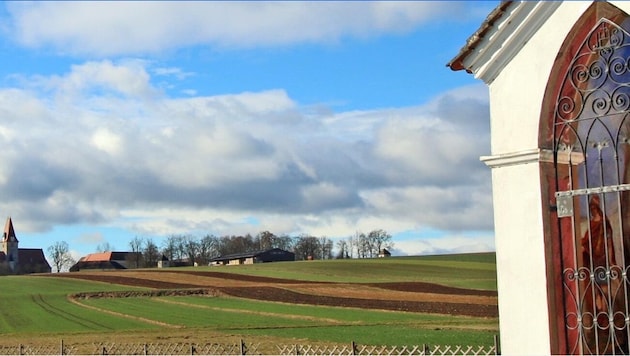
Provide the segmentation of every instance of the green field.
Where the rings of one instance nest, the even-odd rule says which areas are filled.
[[[310,281],[361,283],[396,282],[428,282],[457,287],[490,290],[496,290],[496,258],[494,253],[479,253],[475,254],[441,255],[416,257],[398,257],[383,259],[355,259],[304,261],[293,262],[288,269],[285,263],[274,263],[245,265],[221,269],[221,272],[226,272],[250,275]],[[217,267],[188,267],[188,269],[201,270],[206,269],[212,271]]]
[[[147,328],[153,326],[119,317],[103,317],[102,313],[84,308],[69,302],[66,296],[71,293],[82,291],[128,290],[130,287],[111,285],[66,279],[31,276],[5,276],[1,278],[3,288],[0,289],[0,297],[2,301],[0,305],[0,334],[36,334],[68,332],[84,332],[107,331],[122,329],[129,330]]]
[[[494,318],[483,318],[291,304],[249,300],[229,297],[188,296],[174,297],[91,298],[79,301],[82,305],[71,302],[67,297],[71,293],[86,292],[131,290],[133,287],[63,278],[54,278],[43,276],[6,276],[0,278],[3,283],[0,293],[0,333],[3,337],[0,345],[18,340],[28,342],[53,338],[76,339],[97,337],[106,340],[120,340],[124,337],[159,338],[179,337],[184,333],[186,338],[231,337],[265,340],[346,343],[351,341],[372,345],[420,345],[425,344],[492,345],[494,335],[498,333],[498,320]],[[214,267],[193,268],[197,271],[215,271],[311,281],[331,281],[347,283],[367,283],[403,281],[423,281],[468,288],[496,290],[496,272],[493,254],[410,257],[364,260],[341,260],[275,263],[218,268]]]

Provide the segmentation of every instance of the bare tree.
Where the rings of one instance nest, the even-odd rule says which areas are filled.
[[[296,238],[287,235],[284,235],[280,236],[275,236],[275,241],[273,247],[278,248],[289,251],[293,249],[294,247]]]
[[[380,229],[371,231],[368,235],[368,238],[370,242],[371,252],[370,254],[373,258],[372,254],[376,255],[377,257],[381,250],[382,249],[390,249],[393,245],[392,236],[382,229]]]
[[[108,242],[104,242],[96,246],[96,252],[102,253],[103,252],[113,251],[116,248],[113,246]]]
[[[356,249],[357,254],[357,258],[365,258],[367,257],[369,244],[368,244],[366,235],[363,233],[357,231],[354,236],[353,240],[355,249]]]
[[[348,245],[348,241],[347,241],[343,239],[337,241],[336,246],[337,244],[338,252],[336,258],[339,259],[343,259],[350,258],[348,249],[349,249]]]
[[[347,239],[347,250],[346,254],[348,257],[349,258],[354,258],[354,247],[356,244],[356,237],[358,234],[358,233],[354,235],[350,235]]]
[[[260,250],[267,250],[272,248],[276,238],[276,236],[272,233],[268,231],[263,231],[258,234],[256,238],[258,241]]]
[[[139,237],[135,236],[129,243],[129,245],[131,249],[132,254],[130,257],[130,261],[127,261],[133,264],[133,268],[137,268],[141,267],[143,239]]]
[[[218,250],[220,255],[226,255],[238,253],[245,253],[249,252],[258,251],[260,246],[258,242],[249,234],[244,235],[246,236],[237,235],[239,236],[225,236],[221,237],[218,241]]]
[[[63,241],[56,242],[47,249],[49,257],[50,257],[58,273],[67,268],[71,267],[75,262],[71,255],[69,251],[69,246],[67,242]]]
[[[218,255],[218,237],[211,235],[206,235],[200,240],[199,245],[199,249],[198,253],[199,257],[199,263],[203,265],[207,265],[210,260]]]
[[[158,259],[160,258],[159,253],[158,247],[151,238],[147,238],[144,242],[143,255],[145,267],[156,267]]]
[[[321,254],[320,258],[323,259],[332,259],[333,241],[330,239],[324,236],[325,237],[320,237],[320,242]]]
[[[182,258],[179,256],[178,241],[178,237],[174,235],[170,235],[164,242],[164,244],[162,248],[162,254],[164,254],[170,261],[174,261],[177,258]]]
[[[184,254],[192,265],[195,265],[196,259],[198,255],[199,249],[199,244],[195,237],[190,235],[185,235],[181,237],[181,245],[183,249]]]
[[[313,236],[304,235],[299,237],[295,245],[294,250],[295,255],[297,260],[321,259],[321,244],[318,238]]]

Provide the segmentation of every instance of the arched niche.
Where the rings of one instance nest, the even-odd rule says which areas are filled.
[[[539,133],[539,148],[550,153],[548,161],[541,162],[543,204],[549,203],[543,215],[547,264],[551,351],[560,354],[629,354],[630,326],[630,58],[630,19],[626,13],[606,2],[594,2],[583,14],[572,28],[560,48],[549,77],[542,106]]]

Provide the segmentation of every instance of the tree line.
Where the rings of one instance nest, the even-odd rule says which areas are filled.
[[[358,232],[348,238],[339,240],[335,244],[331,238],[306,235],[294,236],[282,235],[278,236],[268,231],[261,232],[254,236],[249,234],[243,235],[232,235],[219,237],[209,234],[202,237],[174,234],[167,237],[159,247],[153,238],[134,237],[129,243],[129,251],[134,252],[132,264],[137,267],[155,267],[163,255],[170,261],[186,261],[191,264],[206,265],[214,258],[235,254],[254,252],[277,248],[293,252],[297,260],[345,258],[368,258],[377,257],[381,249],[387,249],[393,247],[392,236],[380,228],[366,234]],[[62,241],[54,244],[48,248],[48,253],[57,272],[75,263],[70,255],[68,243]],[[115,250],[112,245],[104,243],[97,246],[96,252],[103,252]]]

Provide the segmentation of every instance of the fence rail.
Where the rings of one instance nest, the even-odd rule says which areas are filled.
[[[18,344],[14,346],[0,345],[0,355],[140,355],[419,355],[499,355],[500,351],[497,337],[493,346],[430,345],[390,346],[361,345],[354,342],[347,344],[315,344],[311,345],[293,344],[247,343],[242,339],[232,343],[216,343],[208,342],[204,343],[182,342],[160,343],[117,343],[113,342],[85,344],[68,344],[61,340],[59,344],[37,345]]]

